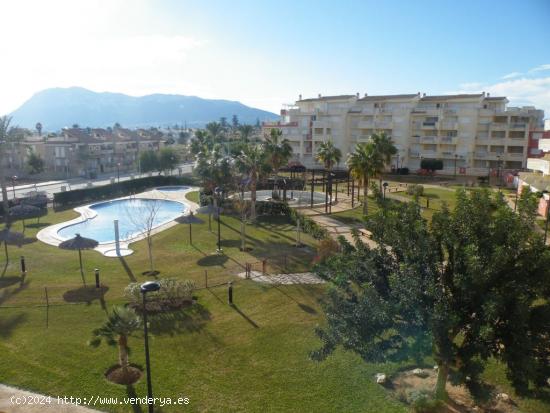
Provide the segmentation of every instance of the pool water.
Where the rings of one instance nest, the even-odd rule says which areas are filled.
[[[176,201],[144,199],[138,198],[136,199],[125,199],[99,203],[88,207],[98,215],[79,223],[70,225],[59,230],[58,235],[63,239],[73,238],[77,233],[84,237],[93,239],[101,243],[114,242],[115,238],[113,220],[119,219],[119,240],[126,240],[132,238],[145,231],[150,217],[154,214],[152,228],[173,220],[184,213],[189,208],[184,204]]]
[[[158,187],[155,189],[161,192],[176,192],[185,191],[189,189],[189,187],[185,186],[165,186],[161,187]]]

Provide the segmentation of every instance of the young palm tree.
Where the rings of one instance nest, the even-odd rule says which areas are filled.
[[[292,147],[287,139],[282,139],[282,131],[279,129],[271,129],[270,135],[265,138],[264,146],[264,150],[266,154],[268,163],[270,166],[276,178],[281,167],[287,164],[292,155]]]
[[[363,214],[368,215],[368,196],[369,179],[382,167],[383,163],[381,158],[378,154],[375,144],[371,141],[366,143],[361,143],[356,146],[355,151],[348,156],[347,163],[348,168],[353,177],[357,179],[362,183],[363,187],[364,200],[363,203]]]
[[[100,345],[103,338],[108,345],[118,345],[119,355],[119,363],[125,375],[128,371],[129,363],[129,355],[128,339],[134,332],[140,328],[141,324],[141,319],[131,308],[116,306],[103,326],[93,331],[93,338],[89,341],[89,345],[96,347]]]
[[[237,167],[240,171],[248,176],[251,199],[251,215],[250,217],[252,221],[256,221],[256,187],[265,165],[266,157],[263,149],[258,145],[248,144],[243,147],[241,153],[237,158]]]
[[[2,198],[4,214],[7,224],[8,220],[8,216],[7,212],[9,208],[8,199],[7,189],[5,179],[5,175],[3,165],[3,161],[5,158],[4,153],[4,149],[9,137],[11,130],[10,125],[11,121],[11,117],[7,116],[2,116],[0,119],[0,185],[2,194]]]
[[[391,158],[397,153],[397,148],[393,144],[391,137],[389,137],[383,132],[379,134],[376,133],[372,135],[370,139],[375,145],[377,154],[381,157],[382,163],[380,169],[376,171],[377,176],[378,174],[379,180],[380,190],[382,190],[382,173],[385,167],[391,162]]]
[[[316,156],[316,160],[324,165],[325,169],[330,172],[340,161],[342,156],[342,153],[340,149],[334,146],[333,142],[330,140],[320,144]]]

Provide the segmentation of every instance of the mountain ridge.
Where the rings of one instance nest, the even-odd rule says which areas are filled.
[[[67,88],[49,88],[38,92],[9,115],[13,117],[13,124],[33,129],[37,122],[41,123],[45,131],[54,131],[76,124],[85,127],[108,127],[117,122],[126,127],[163,126],[186,123],[191,127],[200,127],[209,122],[225,117],[230,122],[233,115],[237,115],[239,122],[253,124],[258,120],[262,121],[278,119],[278,114],[247,106],[237,101],[218,99],[206,99],[195,96],[156,93],[142,96],[132,96],[116,92],[96,92],[80,87],[71,87]]]

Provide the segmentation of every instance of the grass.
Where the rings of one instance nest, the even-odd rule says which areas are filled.
[[[185,196],[188,200],[197,204],[200,204],[199,199],[199,191],[193,191],[186,193]]]
[[[151,320],[152,335],[150,341],[154,394],[158,397],[189,397],[190,403],[184,411],[245,411],[406,412],[407,408],[392,397],[388,391],[374,382],[374,375],[380,371],[390,375],[405,366],[393,364],[378,365],[365,363],[354,354],[338,351],[322,363],[312,362],[307,355],[321,344],[314,333],[314,327],[325,322],[319,304],[326,287],[318,285],[268,286],[235,277],[245,262],[253,262],[253,269],[260,269],[260,260],[267,257],[270,272],[281,271],[286,262],[288,272],[309,270],[316,242],[305,234],[302,239],[309,247],[298,250],[294,248],[294,228],[282,217],[261,218],[255,226],[247,226],[251,252],[239,251],[239,220],[222,215],[222,245],[225,255],[213,255],[217,234],[208,230],[208,217],[198,215],[206,222],[193,226],[193,247],[188,244],[188,226],[176,226],[154,236],[155,261],[159,276],[194,280],[199,287],[204,286],[204,270],[208,271],[210,288],[195,291],[199,303],[180,316],[168,321]],[[108,383],[102,375],[117,359],[116,349],[103,344],[98,349],[86,345],[92,331],[103,323],[111,306],[124,303],[123,289],[130,282],[147,280],[141,273],[148,269],[146,244],[142,241],[130,246],[136,252],[124,260],[108,259],[93,251],[85,251],[83,255],[87,281],[92,282],[93,268],[100,268],[102,282],[109,288],[101,301],[83,293],[76,252],[62,250],[37,242],[9,249],[12,258],[0,280],[0,351],[3,356],[0,371],[3,383],[53,395],[83,397],[145,397],[146,385],[144,378],[131,387]],[[142,334],[130,338],[131,362],[144,367]],[[494,363],[488,373],[488,380],[498,382],[503,390],[511,394],[501,366]],[[550,405],[534,399],[519,399],[520,407],[527,412],[549,411]],[[77,215],[72,211],[52,213],[41,220],[49,224],[67,220]],[[24,284],[20,284],[18,258],[25,255],[29,272]],[[234,279],[234,308],[227,305],[227,289],[225,285],[213,286]],[[112,412],[128,412],[130,407],[122,405],[102,405],[95,408]],[[182,406],[166,406],[155,411],[182,412]],[[38,230],[29,220],[26,235],[32,238]],[[46,312],[44,286],[46,285],[51,305]],[[351,219],[360,214],[360,207],[347,213]],[[133,412],[146,411],[145,407],[134,406]],[[14,230],[22,230],[19,222]]]

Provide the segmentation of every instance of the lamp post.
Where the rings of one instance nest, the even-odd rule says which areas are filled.
[[[456,180],[457,168],[457,160],[458,156],[455,152],[454,157],[454,177]]]
[[[119,161],[116,166],[117,166],[117,183],[121,182],[120,181],[120,167],[121,165]]]
[[[217,221],[218,233],[217,248],[217,252],[220,253],[222,252],[221,245],[221,237],[220,216],[220,207],[221,195],[223,191],[221,187],[216,187],[214,191],[216,196],[217,204]]]
[[[383,185],[383,198],[385,201],[386,197],[386,191],[389,184],[387,183],[389,182],[384,182]]]
[[[160,283],[153,281],[148,281],[140,285],[140,291],[143,296],[143,318],[144,332],[145,352],[146,364],[147,386],[147,398],[148,412],[153,413],[154,409],[152,387],[151,377],[150,360],[149,354],[148,335],[147,317],[146,300],[146,294],[149,292],[154,292],[160,290]]]
[[[11,177],[12,183],[13,198],[15,199],[16,197],[15,188],[15,184],[17,180],[18,177],[15,175]]]

